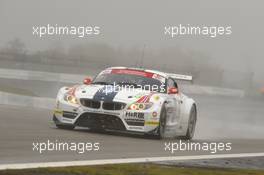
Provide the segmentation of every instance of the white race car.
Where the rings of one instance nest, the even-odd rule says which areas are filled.
[[[84,84],[71,87],[63,87],[59,90],[56,101],[56,106],[54,111],[53,120],[58,128],[67,129],[74,129],[76,126],[85,127],[95,130],[101,130],[105,131],[110,130],[132,132],[155,135],[160,138],[171,137],[180,137],[184,139],[193,139],[197,117],[197,107],[195,101],[179,91],[176,80],[183,80],[192,81],[192,76],[176,74],[171,74],[157,71],[134,68],[120,67],[112,67],[104,70],[100,73],[92,80],[89,78],[84,79]]]

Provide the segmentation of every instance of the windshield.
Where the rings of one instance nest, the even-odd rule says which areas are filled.
[[[165,82],[162,81],[158,79],[146,77],[146,76],[132,74],[118,73],[101,73],[94,79],[92,84],[112,85],[116,85],[124,87],[131,86],[129,87],[133,86],[135,88],[141,88],[144,90],[154,91],[161,92],[165,92]]]

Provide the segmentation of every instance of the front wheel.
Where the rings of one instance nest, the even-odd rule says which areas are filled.
[[[159,139],[163,139],[165,138],[166,124],[166,109],[164,105],[163,104],[160,114],[160,118],[158,132],[158,137]]]
[[[195,105],[193,105],[191,109],[190,115],[188,123],[187,133],[186,134],[183,138],[185,140],[190,140],[192,139],[194,135],[195,129],[197,118],[197,111]]]

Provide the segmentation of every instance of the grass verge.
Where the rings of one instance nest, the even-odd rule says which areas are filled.
[[[264,175],[264,170],[255,170],[235,169],[231,169],[223,168],[225,169],[213,168],[199,168],[177,167],[167,166],[152,164],[117,164],[115,165],[109,165],[87,166],[70,167],[48,168],[27,169],[23,170],[8,170],[0,171],[0,175]]]

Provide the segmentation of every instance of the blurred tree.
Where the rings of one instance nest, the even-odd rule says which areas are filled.
[[[11,40],[7,43],[7,45],[3,50],[3,51],[11,54],[20,55],[26,55],[27,53],[27,51],[26,46],[24,42],[22,42],[22,40],[18,38],[15,38]]]

